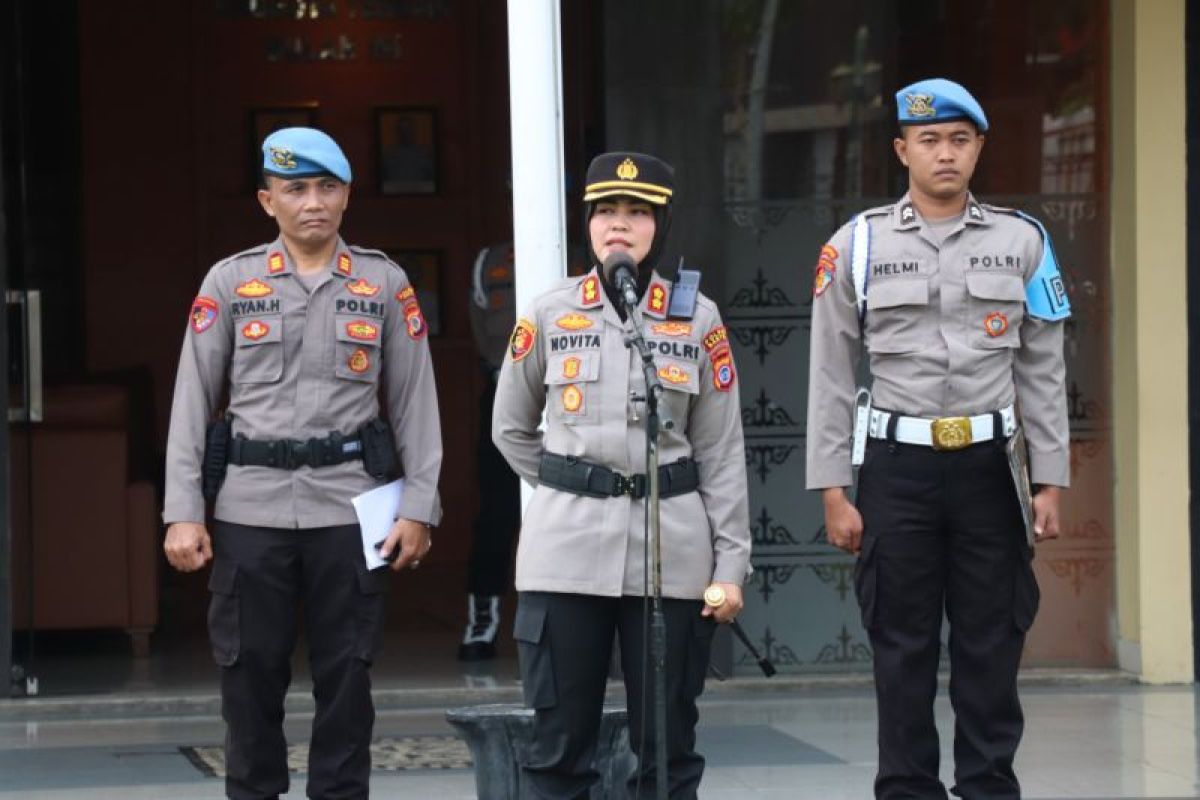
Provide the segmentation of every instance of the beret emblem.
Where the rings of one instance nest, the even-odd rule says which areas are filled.
[[[295,169],[297,165],[293,152],[288,148],[274,147],[270,147],[270,157],[273,164],[282,169]]]
[[[920,118],[929,117],[936,117],[937,111],[933,104],[935,98],[930,94],[920,94],[914,93],[905,95],[908,116]]]

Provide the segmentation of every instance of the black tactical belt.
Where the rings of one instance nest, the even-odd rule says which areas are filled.
[[[540,484],[583,496],[602,498],[628,495],[635,499],[646,497],[649,488],[646,474],[623,475],[603,466],[583,461],[575,457],[542,452],[538,476]],[[665,498],[686,494],[697,490],[699,483],[697,463],[686,457],[659,467],[659,479],[660,497]]]
[[[229,442],[229,464],[263,466],[289,470],[294,470],[303,466],[317,467],[334,465],[363,458],[363,442],[359,435],[347,436],[334,432],[323,438],[311,438],[307,440],[293,440],[289,439],[265,441],[251,440],[238,435]]]

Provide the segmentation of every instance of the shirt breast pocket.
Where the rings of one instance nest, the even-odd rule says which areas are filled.
[[[685,430],[691,399],[699,394],[701,366],[687,361],[664,360],[656,359],[658,376],[664,389],[664,399],[678,430]]]
[[[570,425],[590,423],[598,420],[601,401],[600,382],[600,352],[595,351],[558,354],[548,357],[545,381],[547,388],[547,406],[552,418]]]
[[[908,353],[920,350],[928,345],[934,321],[930,318],[928,277],[904,277],[869,282],[867,288],[867,306],[866,331],[867,349],[872,353]]]
[[[374,382],[378,380],[381,368],[381,358],[382,320],[351,315],[335,315],[335,351],[334,355],[335,375],[340,379],[361,382]]]
[[[265,316],[251,319],[242,319],[235,323],[236,345],[231,364],[231,381],[235,384],[257,384],[277,382],[282,378],[283,369],[282,317],[278,316]]]
[[[1020,347],[1019,328],[1024,316],[1025,288],[1021,274],[992,272],[967,272],[965,276],[968,298],[966,323],[968,328],[970,346],[980,349],[995,349],[1016,348]]]

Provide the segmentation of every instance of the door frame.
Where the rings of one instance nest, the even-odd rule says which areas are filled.
[[[1200,334],[1200,193],[1200,78],[1196,78],[1200,65],[1200,12],[1195,3],[1187,3],[1185,11],[1185,147],[1188,154],[1186,182],[1186,221],[1187,326],[1190,345],[1188,353],[1189,478],[1190,498],[1189,502],[1190,552],[1192,584],[1193,676],[1200,681],[1200,410],[1196,407],[1200,399],[1200,348],[1196,343]]]

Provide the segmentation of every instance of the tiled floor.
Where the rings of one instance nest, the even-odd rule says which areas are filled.
[[[1080,686],[1027,686],[1023,691],[1028,720],[1027,734],[1017,762],[1027,798],[1197,798],[1196,691],[1191,687],[1165,688],[1138,687],[1110,681]],[[793,684],[773,691],[757,682],[715,687],[704,699],[699,746],[710,762],[700,797],[709,800],[859,799],[871,797],[874,750],[874,707],[869,688]],[[222,739],[220,720],[212,716],[159,716],[136,719],[18,719],[13,706],[0,707],[0,762],[0,799],[26,797],[44,800],[97,800],[114,798],[180,800],[223,797],[221,781],[202,776],[178,751],[180,745],[214,744]],[[468,771],[376,773],[373,798],[463,800],[476,797],[473,777]],[[400,707],[380,712],[376,730],[380,736],[447,733],[439,708]],[[303,712],[289,715],[289,737],[302,740],[311,717]],[[937,714],[943,731],[951,729],[949,704],[940,701]],[[105,712],[103,707],[76,705],[80,717]],[[303,798],[303,776],[299,776],[287,798]],[[950,779],[949,741],[944,742],[944,778]],[[398,705],[413,703],[418,695],[409,694]]]
[[[179,752],[180,746],[218,745],[223,739],[215,672],[202,637],[156,642],[154,659],[134,661],[121,637],[80,641],[43,637],[38,662],[41,696],[32,700],[0,701],[0,799],[79,800],[191,800],[223,798],[222,781],[206,777]],[[1196,727],[1198,692],[1192,687],[1142,687],[1115,673],[1030,673],[1022,679],[1028,730],[1017,761],[1027,800],[1158,798],[1200,798]],[[699,748],[710,764],[700,794],[704,800],[860,800],[871,797],[875,752],[874,703],[868,675],[837,678],[711,680],[702,704]],[[379,714],[375,732],[381,737],[450,734],[442,713],[446,707],[520,700],[515,660],[506,644],[498,661],[466,666],[453,659],[456,634],[444,626],[406,635],[388,648],[373,672]],[[473,774],[466,770],[375,773],[372,797],[393,800],[464,800],[476,797]],[[307,671],[301,650],[294,662],[295,683],[287,703],[289,740],[304,742],[312,716]],[[950,708],[943,698],[936,709],[944,736],[953,728]],[[943,780],[951,780],[950,740],[943,741]],[[288,798],[303,798],[303,775],[296,778]],[[621,689],[613,685],[610,699],[621,703]]]

